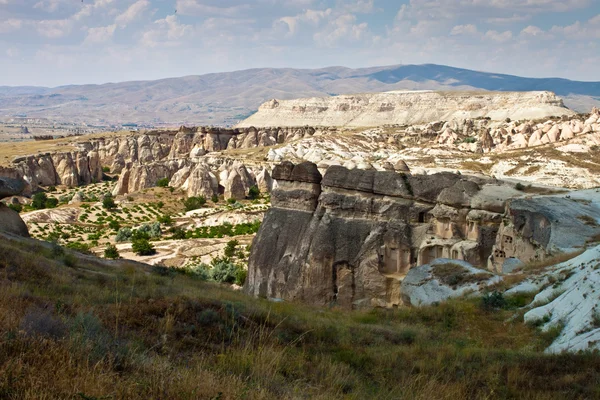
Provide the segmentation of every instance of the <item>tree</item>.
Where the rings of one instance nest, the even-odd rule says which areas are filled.
[[[162,178],[157,181],[156,184],[157,187],[161,187],[165,188],[169,186],[169,178]]]
[[[259,196],[260,198],[260,192],[259,188],[255,185],[254,185],[249,188],[249,192],[248,197],[252,200],[257,199]]]
[[[33,209],[40,210],[46,208],[46,202],[48,198],[46,194],[43,192],[39,192],[41,193],[37,193],[33,196],[31,205]]]
[[[104,196],[103,203],[103,208],[107,209],[108,210],[112,210],[116,208],[116,204],[114,200],[114,198],[111,194],[107,194]]]
[[[118,250],[115,245],[110,244],[109,243],[104,252],[104,257],[108,259],[116,259],[120,258],[120,255]]]
[[[113,231],[118,231],[120,228],[121,227],[119,222],[115,220],[111,220],[108,225],[110,229],[115,230]]]
[[[187,198],[184,202],[184,206],[186,210],[186,211],[190,211],[201,208],[202,207],[206,204],[206,199],[202,196],[198,196],[200,197],[191,197]]]
[[[132,243],[132,249],[137,255],[142,256],[147,256],[151,255],[156,254],[156,251],[154,247],[147,239],[141,238],[139,239],[134,239]]]
[[[240,243],[236,240],[232,240],[227,243],[227,244],[224,252],[225,256],[229,258],[233,257],[236,251],[236,249],[239,244]]]

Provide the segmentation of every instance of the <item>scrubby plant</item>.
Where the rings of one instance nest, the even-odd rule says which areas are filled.
[[[111,220],[108,225],[110,229],[114,230],[115,231],[119,231],[119,230],[121,226],[119,222],[115,220]]]
[[[259,196],[260,198],[260,192],[259,188],[255,185],[254,185],[249,188],[249,190],[248,195],[249,199],[253,200],[258,198]]]
[[[147,256],[152,255],[157,253],[154,247],[148,240],[143,238],[142,238],[132,240],[132,248],[133,252],[140,256]]]
[[[219,202],[219,196],[215,194],[215,196],[214,194],[211,198],[211,201],[216,204],[217,203]]]
[[[157,221],[160,223],[167,225],[171,225],[173,222],[173,220],[171,216],[169,215],[161,215],[163,216],[158,216]]]
[[[235,255],[236,249],[239,244],[239,241],[236,240],[232,240],[228,242],[225,248],[224,253],[225,257],[231,258],[232,257]]]
[[[201,208],[206,204],[206,200],[203,196],[199,196],[197,197],[190,197],[185,200],[184,201],[184,206],[186,211],[190,211]]]
[[[157,181],[156,184],[157,187],[161,187],[165,188],[168,187],[169,183],[169,178],[165,178],[167,177],[163,178],[162,178]]]
[[[23,208],[24,207],[20,204],[9,204],[8,207],[14,211],[18,213],[22,212]]]
[[[81,253],[88,254],[92,254],[90,245],[86,243],[77,241],[76,242],[72,242],[67,244],[65,247],[70,248],[68,249],[74,250]]]
[[[229,198],[228,200],[227,198],[227,203],[230,204],[234,204],[238,201],[234,198]]]
[[[243,271],[242,267],[232,262],[231,259],[224,257],[226,258],[216,258],[212,260],[210,274],[211,279],[216,282],[233,284],[234,283],[241,282],[242,278],[244,281],[246,276],[239,271]]]
[[[507,302],[502,293],[497,291],[490,293],[486,293],[481,299],[481,306],[484,310],[489,311],[497,310],[505,308],[507,306]]]
[[[116,239],[117,242],[124,242],[129,241],[132,237],[133,232],[131,228],[125,227],[126,228],[122,228],[117,232]]]
[[[103,201],[102,203],[104,208],[108,210],[112,210],[116,208],[116,204],[114,200],[114,197],[110,194],[106,194],[103,199]]]
[[[116,259],[120,258],[120,255],[118,250],[115,245],[110,244],[105,248],[104,253],[104,257],[108,259]]]

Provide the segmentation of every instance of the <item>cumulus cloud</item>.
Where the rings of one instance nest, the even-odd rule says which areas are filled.
[[[111,25],[100,27],[96,27],[88,28],[87,35],[84,42],[87,44],[92,44],[103,43],[109,41],[113,36],[115,32],[117,25],[112,23]]]
[[[163,19],[156,20],[153,27],[142,35],[142,44],[147,47],[155,47],[159,45],[170,46],[176,46],[181,44],[180,39],[191,36],[193,33],[193,27],[190,25],[182,24],[175,15],[170,15]]]
[[[150,5],[150,0],[137,0],[136,2],[127,8],[124,12],[120,14],[116,17],[115,22],[119,27],[124,27],[138,18],[141,17],[141,13],[147,9]]]
[[[212,5],[206,4],[206,1],[196,0],[177,0],[176,5],[177,12],[182,15],[203,16],[212,16],[216,15],[221,16],[237,16],[250,9],[251,8],[249,4],[242,4],[230,6]]]

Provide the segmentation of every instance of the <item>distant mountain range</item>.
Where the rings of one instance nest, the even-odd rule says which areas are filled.
[[[284,100],[308,97],[319,97],[343,94],[378,92],[402,89],[521,91],[549,90],[562,97],[569,108],[586,113],[593,105],[600,106],[600,82],[582,82],[556,78],[530,78],[482,72],[439,65],[426,64],[422,65],[403,65],[354,69],[342,67],[332,67],[320,69],[280,69],[266,68],[147,81],[136,81],[95,85],[71,85],[54,88],[36,87],[14,87],[0,86],[0,121],[7,121],[14,117],[45,118],[58,122],[85,123],[91,125],[115,125],[129,123],[152,125],[233,125],[255,112],[262,103],[273,98]]]

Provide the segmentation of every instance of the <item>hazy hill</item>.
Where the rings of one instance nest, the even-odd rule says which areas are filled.
[[[481,72],[438,65],[428,64],[424,65],[407,65],[353,69],[342,67],[332,67],[320,69],[277,69],[267,68],[164,79],[153,81],[136,81],[95,85],[73,85],[54,88],[32,87],[0,87],[0,120],[7,120],[14,116],[43,117],[59,121],[106,125],[130,122],[152,124],[197,124],[230,125],[238,122],[256,110],[260,104],[272,98],[287,99],[368,92],[376,92],[400,89],[420,89],[530,91],[545,90],[552,91],[564,98],[566,105],[579,111],[588,111],[594,105],[600,104],[600,82],[581,82],[555,78],[539,79]]]

